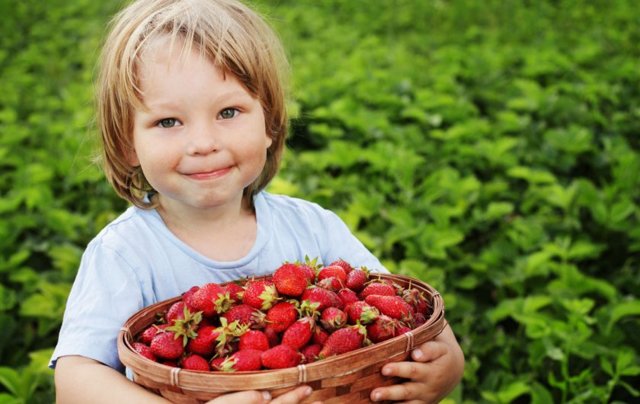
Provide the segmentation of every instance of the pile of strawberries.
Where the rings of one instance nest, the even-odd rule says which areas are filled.
[[[158,313],[158,321],[144,330],[136,337],[133,347],[140,354],[156,362],[191,370],[228,372],[286,368],[312,362],[347,352],[400,335],[424,323],[432,312],[428,300],[419,290],[405,288],[387,279],[376,276],[363,267],[355,268],[342,259],[323,267],[308,259],[303,263],[284,263],[269,277],[247,279],[240,283],[219,284],[213,283],[193,287],[163,313]]]

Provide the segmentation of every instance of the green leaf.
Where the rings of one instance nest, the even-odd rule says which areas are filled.
[[[613,304],[613,308],[609,310],[610,317],[605,328],[605,333],[609,335],[614,325],[623,318],[631,316],[640,316],[640,300],[632,300]]]

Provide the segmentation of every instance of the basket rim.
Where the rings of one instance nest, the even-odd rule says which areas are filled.
[[[139,331],[131,328],[147,313],[155,312],[180,300],[181,295],[148,306],[130,317],[118,333],[117,346],[121,362],[133,371],[134,376],[141,375],[155,383],[185,390],[196,390],[200,392],[216,393],[252,389],[269,389],[290,387],[326,378],[326,369],[330,367],[332,377],[346,376],[377,363],[383,363],[388,358],[403,352],[407,357],[413,348],[439,335],[446,326],[444,315],[444,303],[441,295],[437,290],[425,282],[403,275],[376,273],[376,277],[407,283],[409,287],[414,286],[430,294],[433,312],[424,324],[402,335],[349,352],[311,363],[283,369],[233,372],[233,373],[187,370],[158,363],[144,357],[133,350],[134,334]],[[362,361],[363,356],[369,359]]]

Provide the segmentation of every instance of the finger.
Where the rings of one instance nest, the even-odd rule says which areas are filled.
[[[296,404],[298,403],[307,397],[312,393],[312,388],[308,386],[300,386],[286,393],[279,396],[271,401],[271,403],[276,404]]]
[[[425,380],[429,369],[429,366],[423,363],[415,362],[395,362],[384,365],[381,371],[384,376],[395,376],[420,381]]]
[[[253,391],[243,391],[234,393],[226,394],[209,401],[205,404],[222,404],[239,403],[256,404],[260,404],[267,403],[271,399],[271,395],[267,392]]]
[[[414,361],[423,362],[429,362],[434,360],[446,354],[447,352],[447,345],[437,341],[432,340],[424,343],[412,351],[411,357]]]
[[[388,400],[393,401],[408,401],[416,399],[419,395],[423,387],[420,383],[410,382],[384,387],[374,389],[370,395],[370,399],[375,402]]]

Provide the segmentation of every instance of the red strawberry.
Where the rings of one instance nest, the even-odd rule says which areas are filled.
[[[324,345],[324,344],[330,335],[324,330],[320,327],[316,327],[313,332],[312,339],[312,343],[317,344]]]
[[[364,301],[357,301],[346,306],[345,311],[348,317],[348,322],[351,324],[361,323],[362,324],[368,324],[375,320],[379,314],[379,310]]]
[[[391,338],[397,335],[396,332],[400,325],[399,321],[385,315],[380,315],[370,324],[366,326],[367,332],[367,336],[371,341],[375,343],[383,341]]]
[[[319,355],[320,358],[324,358],[352,351],[361,347],[364,342],[366,334],[366,329],[362,326],[350,326],[336,330],[331,334],[330,334]]]
[[[402,298],[408,303],[412,305],[415,313],[421,313],[426,316],[430,310],[430,305],[427,299],[422,292],[417,289],[405,289],[401,294]]]
[[[280,335],[272,326],[268,325],[267,325],[263,331],[264,333],[267,337],[269,342],[269,347],[273,347],[280,344]]]
[[[168,327],[170,325],[166,324],[164,324],[156,325],[154,324],[148,327],[141,333],[139,338],[141,342],[147,345],[149,345],[151,342],[153,338],[157,333],[159,331]]]
[[[223,313],[230,308],[232,302],[229,294],[223,286],[215,283],[207,283],[191,294],[182,298],[188,306],[198,311],[202,311],[204,316],[210,317],[219,314]]]
[[[335,292],[339,291],[340,289],[344,288],[344,284],[336,277],[328,277],[317,281],[315,285],[322,288]]]
[[[282,336],[281,343],[285,345],[288,345],[297,350],[301,348],[309,342],[312,336],[315,325],[315,321],[310,317],[305,317],[298,320],[285,330]]]
[[[183,339],[178,336],[173,332],[164,330],[164,331],[157,333],[152,339],[150,347],[153,354],[158,358],[171,360],[179,358],[184,352]]]
[[[396,291],[394,287],[388,283],[378,281],[374,281],[374,282],[367,284],[364,288],[360,293],[360,299],[363,300],[369,295],[381,295],[394,296],[396,295]]]
[[[186,304],[182,304],[183,311],[182,315],[173,319],[171,325],[165,328],[165,330],[174,332],[177,337],[183,337],[183,345],[186,346],[189,340],[195,338],[197,334],[196,330],[197,330],[202,319],[202,313],[200,312],[191,313]]]
[[[261,353],[261,361],[263,366],[268,369],[279,369],[297,366],[303,361],[303,355],[288,345],[281,344]]]
[[[191,370],[204,371],[210,371],[210,366],[207,360],[201,356],[196,354],[189,354],[183,358],[180,364],[183,369]]]
[[[191,288],[182,294],[182,301],[186,303],[188,306],[188,300],[189,302],[192,297],[192,296],[196,291],[200,289],[200,287],[198,286],[192,286]],[[194,307],[189,306],[189,309],[193,311],[198,311],[193,308]]]
[[[262,366],[261,355],[263,351],[252,349],[246,349],[235,352],[226,358],[220,365],[220,370],[224,372],[249,371],[253,371],[260,370]]]
[[[356,292],[351,289],[347,288],[343,288],[338,291],[337,294],[341,301],[344,307],[345,307],[349,304],[360,300],[356,293]]]
[[[240,336],[239,341],[239,345],[238,349],[241,350],[252,349],[257,350],[264,351],[270,348],[269,340],[266,334],[261,331],[255,330],[249,330]]]
[[[237,283],[233,282],[225,285],[225,289],[228,294],[229,292],[229,297],[235,302],[240,302],[242,299],[242,295],[244,291],[244,288],[240,285]]]
[[[328,307],[321,313],[320,322],[324,329],[331,333],[336,330],[345,326],[347,322],[347,315],[341,310],[335,307]]]
[[[281,332],[285,330],[298,319],[298,313],[295,305],[290,302],[279,302],[272,306],[266,313],[266,323],[270,325],[276,332]]]
[[[300,297],[308,285],[307,277],[305,273],[297,263],[286,263],[277,268],[273,275],[272,279],[279,294],[292,297]]]
[[[347,278],[345,282],[345,286],[350,289],[354,291],[359,292],[363,289],[365,284],[369,279],[369,274],[365,269],[359,268],[355,269],[347,274]]]
[[[397,296],[370,295],[365,298],[365,302],[375,307],[383,314],[395,319],[402,320],[403,322],[412,323],[413,321],[413,310],[412,306],[403,300],[401,296]]]
[[[217,371],[221,371],[222,365],[225,360],[227,360],[227,357],[215,357],[209,363],[212,370]]]
[[[165,318],[167,323],[170,324],[177,319],[184,318],[184,312],[186,307],[185,302],[181,300],[172,304],[167,311]]]
[[[150,347],[143,343],[139,342],[134,342],[133,345],[134,350],[140,354],[141,355],[153,361],[157,361],[157,359],[153,353]]]
[[[266,280],[249,280],[245,285],[245,289],[243,293],[243,302],[255,308],[265,311],[272,307],[278,297],[277,291],[272,281]]]
[[[239,304],[233,306],[221,316],[227,319],[227,323],[231,323],[237,320],[240,325],[245,325],[251,328],[256,329],[264,328],[265,322],[265,313],[246,304]]]
[[[199,354],[205,356],[209,356],[213,353],[217,343],[217,338],[219,337],[219,333],[217,327],[211,326],[201,326],[197,331],[197,336],[189,341],[187,345],[187,350],[193,353]]]
[[[346,261],[342,259],[338,259],[330,264],[330,266],[340,266],[347,274],[351,272],[354,269],[351,264]]]
[[[315,344],[311,344],[307,345],[300,350],[304,357],[304,362],[306,363],[310,363],[314,362],[318,360],[318,356],[322,348],[322,346],[323,345],[314,343]]]
[[[318,272],[317,277],[317,282],[327,278],[333,277],[337,279],[342,286],[346,283],[347,275],[345,271],[341,266],[335,265],[331,265],[323,268]]]
[[[399,323],[399,325],[396,329],[395,336],[401,335],[408,332],[412,330],[411,328],[407,326],[402,323]]]
[[[315,286],[313,286],[307,289],[306,289],[301,298],[301,301],[307,300],[313,303],[319,303],[317,310],[321,311],[328,307],[335,307],[342,308],[342,303],[338,296],[335,292],[330,291],[326,289]]]

